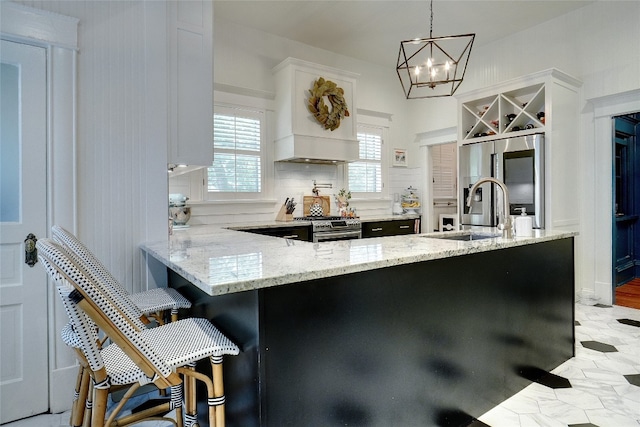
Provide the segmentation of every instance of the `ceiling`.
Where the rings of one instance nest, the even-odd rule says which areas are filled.
[[[396,62],[400,42],[418,37],[429,37],[430,6],[427,0],[400,1],[388,0],[334,0],[330,1],[302,0],[271,1],[266,0],[214,0],[214,19],[251,27],[309,45],[365,61],[385,65]],[[495,1],[477,0],[438,0],[433,3],[433,36],[445,36],[472,33],[476,34],[474,46],[483,45],[541,23],[584,6],[595,1],[569,0],[499,0]]]

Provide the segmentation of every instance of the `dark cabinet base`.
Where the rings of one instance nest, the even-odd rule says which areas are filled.
[[[389,268],[219,297],[202,297],[194,311],[210,318],[243,347],[241,356],[226,361],[227,415],[229,426],[261,425],[266,426],[413,426],[448,425],[453,420],[479,416],[529,384],[531,372],[551,370],[572,356],[574,351],[573,317],[574,301],[573,238]],[[247,424],[247,412],[252,413],[255,424]]]
[[[364,221],[362,224],[362,238],[368,238],[401,235],[420,233],[420,221],[419,217],[414,219],[404,219],[368,222]]]
[[[291,239],[293,240],[312,241],[311,234],[311,226],[291,226],[287,227],[281,226],[283,227],[273,227],[259,228],[240,230],[257,234],[258,234]]]

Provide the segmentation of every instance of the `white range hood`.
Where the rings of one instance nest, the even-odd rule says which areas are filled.
[[[275,161],[282,161],[320,163],[328,164],[350,162],[358,160],[359,152],[357,137],[357,125],[355,99],[357,74],[292,58],[288,58],[273,69],[274,76],[276,80],[276,119],[275,142]],[[334,82],[344,90],[344,96],[350,115],[343,118],[338,128],[332,131],[319,124],[307,108],[309,92],[316,80],[321,77]],[[325,105],[330,105],[327,99]]]

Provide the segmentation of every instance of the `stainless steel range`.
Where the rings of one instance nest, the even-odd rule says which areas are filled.
[[[356,239],[360,239],[362,235],[361,228],[362,230],[361,221],[357,218],[346,218],[334,216],[333,217],[315,216],[310,216],[306,217],[297,217],[296,220],[311,221],[312,227],[312,236],[313,242],[319,242],[345,240]]]

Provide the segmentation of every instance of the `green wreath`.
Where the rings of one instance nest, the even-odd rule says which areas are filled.
[[[340,121],[345,117],[350,116],[346,102],[344,98],[344,90],[338,86],[333,82],[320,77],[314,84],[313,89],[309,90],[310,96],[308,100],[308,109],[319,123],[326,129],[335,130],[340,126]],[[326,95],[332,107],[331,112],[323,100]]]

